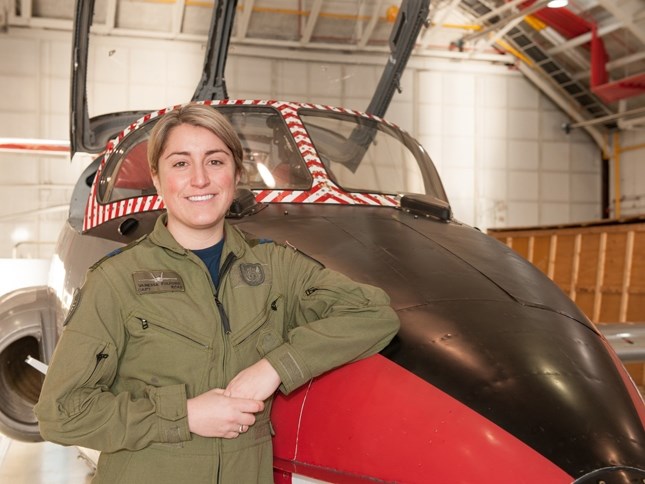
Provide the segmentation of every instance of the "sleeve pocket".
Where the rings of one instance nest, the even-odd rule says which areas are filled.
[[[256,348],[260,356],[264,356],[271,351],[279,346],[283,343],[283,339],[276,329],[272,328],[267,328],[259,334],[258,340]]]
[[[62,406],[70,416],[81,412],[85,402],[90,395],[96,391],[104,391],[108,390],[114,379],[117,357],[115,349],[113,344],[67,329],[57,347],[54,361],[46,379],[49,387],[59,389],[56,393],[61,395]]]

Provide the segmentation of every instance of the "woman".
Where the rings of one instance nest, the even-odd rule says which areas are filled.
[[[270,407],[275,390],[288,393],[325,371],[380,351],[398,330],[398,320],[383,290],[354,282],[288,247],[251,240],[224,220],[243,172],[241,143],[231,125],[213,107],[191,103],[164,115],[153,129],[148,146],[148,158],[155,187],[164,200],[167,212],[160,216],[152,233],[92,266],[67,318],[36,409],[43,438],[67,445],[78,445],[102,451],[94,483],[273,482]]]

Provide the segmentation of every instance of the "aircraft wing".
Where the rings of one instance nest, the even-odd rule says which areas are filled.
[[[619,357],[624,362],[640,362],[645,361],[645,322],[637,323],[623,323],[601,324],[596,325],[609,342]]]

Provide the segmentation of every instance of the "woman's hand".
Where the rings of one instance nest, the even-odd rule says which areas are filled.
[[[239,373],[231,380],[226,389],[233,397],[250,399],[263,401],[272,396],[279,386],[281,382],[280,376],[269,362],[264,358],[253,365],[243,370]]]
[[[213,437],[234,438],[247,431],[249,427],[255,423],[255,414],[265,409],[262,399],[250,399],[233,397],[230,392],[222,389],[213,389],[187,401],[188,424],[191,432],[204,437]]]

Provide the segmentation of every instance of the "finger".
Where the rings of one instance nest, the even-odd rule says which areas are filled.
[[[243,414],[241,418],[239,419],[240,425],[246,426],[247,428],[251,426],[255,423],[256,420],[254,415],[252,414]]]
[[[239,409],[243,412],[250,413],[258,413],[264,409],[264,402],[259,400],[245,399],[239,399],[240,405]]]
[[[264,409],[264,402],[260,400],[249,399],[245,398],[234,397],[230,397],[232,403],[238,411],[245,413],[258,413]]]

